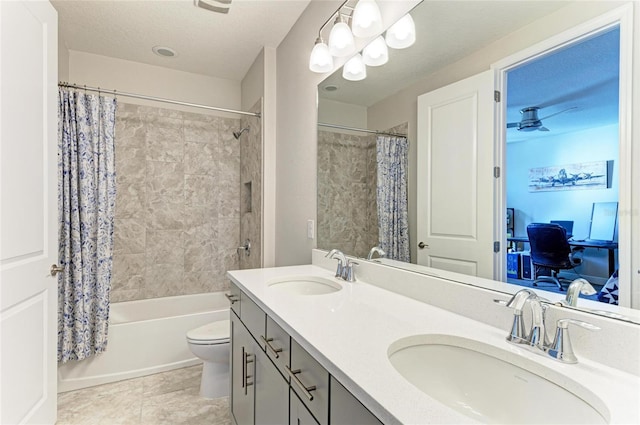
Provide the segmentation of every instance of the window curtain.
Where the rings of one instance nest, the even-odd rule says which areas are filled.
[[[59,92],[58,159],[59,260],[65,271],[58,274],[58,361],[81,360],[106,350],[109,312],[109,299],[112,263],[114,216],[116,191],[114,142],[116,99],[60,87]]]
[[[406,262],[410,262],[410,255],[408,229],[407,180],[408,148],[408,140],[404,137],[395,137],[378,135],[377,140],[377,198],[379,245],[385,252],[388,258]]]

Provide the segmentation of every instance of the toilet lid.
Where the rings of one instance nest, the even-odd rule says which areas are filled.
[[[187,339],[193,341],[207,341],[219,343],[228,342],[230,335],[230,321],[227,319],[210,323],[187,332]]]

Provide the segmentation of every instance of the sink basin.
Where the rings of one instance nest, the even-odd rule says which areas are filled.
[[[334,280],[316,276],[290,276],[273,279],[267,282],[267,285],[271,288],[297,295],[322,295],[336,292],[342,289],[342,285]]]
[[[417,335],[396,341],[389,347],[388,356],[392,365],[405,379],[426,394],[455,410],[482,423],[537,424],[546,423],[607,424],[609,415],[604,403],[585,387],[556,372],[513,352],[469,339],[445,335]]]

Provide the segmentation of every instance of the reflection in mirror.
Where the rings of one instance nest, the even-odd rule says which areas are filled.
[[[349,128],[318,127],[318,248],[325,249],[337,248],[350,255],[365,258],[372,246],[380,244],[376,198],[377,162],[375,158],[376,135],[356,130],[403,133],[409,135],[408,167],[408,218],[412,260],[415,264],[417,251],[416,216],[421,213],[416,208],[416,147],[417,143],[416,98],[422,94],[487,69],[495,62],[514,53],[514,45],[521,51],[530,45],[525,32],[518,29],[526,25],[543,28],[546,24],[545,17],[566,6],[568,2],[552,2],[523,1],[515,2],[463,1],[459,2],[423,2],[411,12],[418,32],[416,44],[408,50],[389,50],[389,63],[382,66],[368,69],[368,78],[358,82],[345,82],[339,69],[319,85],[318,122]],[[631,321],[639,321],[635,312],[594,302],[581,301],[577,306],[586,310],[600,310],[610,316],[630,311]],[[522,231],[526,215],[515,213],[515,233]],[[435,270],[413,264],[405,266],[411,270],[431,273]],[[519,287],[503,284],[499,290],[514,293]],[[570,110],[560,114],[557,118],[577,116],[579,111]],[[380,262],[396,267],[403,263],[384,258]],[[559,122],[551,131],[555,137],[562,133]],[[519,119],[507,110],[508,123]],[[559,112],[563,105],[556,105],[556,109],[543,112],[550,114]],[[475,282],[474,278],[460,277],[465,283]],[[571,88],[578,91],[579,85],[574,81]],[[563,87],[554,87],[559,96]],[[543,220],[566,219],[554,216]],[[552,117],[547,124],[557,124]]]

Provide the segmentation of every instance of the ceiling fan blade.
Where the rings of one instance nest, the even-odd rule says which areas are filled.
[[[613,87],[617,87],[618,82],[617,78],[610,78],[610,79],[592,84],[590,86],[582,87],[580,90],[562,95],[538,105],[541,109],[551,106],[563,103],[573,103],[581,99],[587,94],[595,95],[605,92]]]
[[[517,122],[511,122],[513,123],[508,123],[506,127],[509,128],[511,128],[518,127],[519,123]]]
[[[550,131],[549,129],[543,126],[542,126],[538,128],[538,131],[546,131],[546,132]]]
[[[547,119],[554,116],[561,114],[570,110],[576,109],[578,108],[574,106],[555,113],[544,117],[539,119],[542,120]]]

